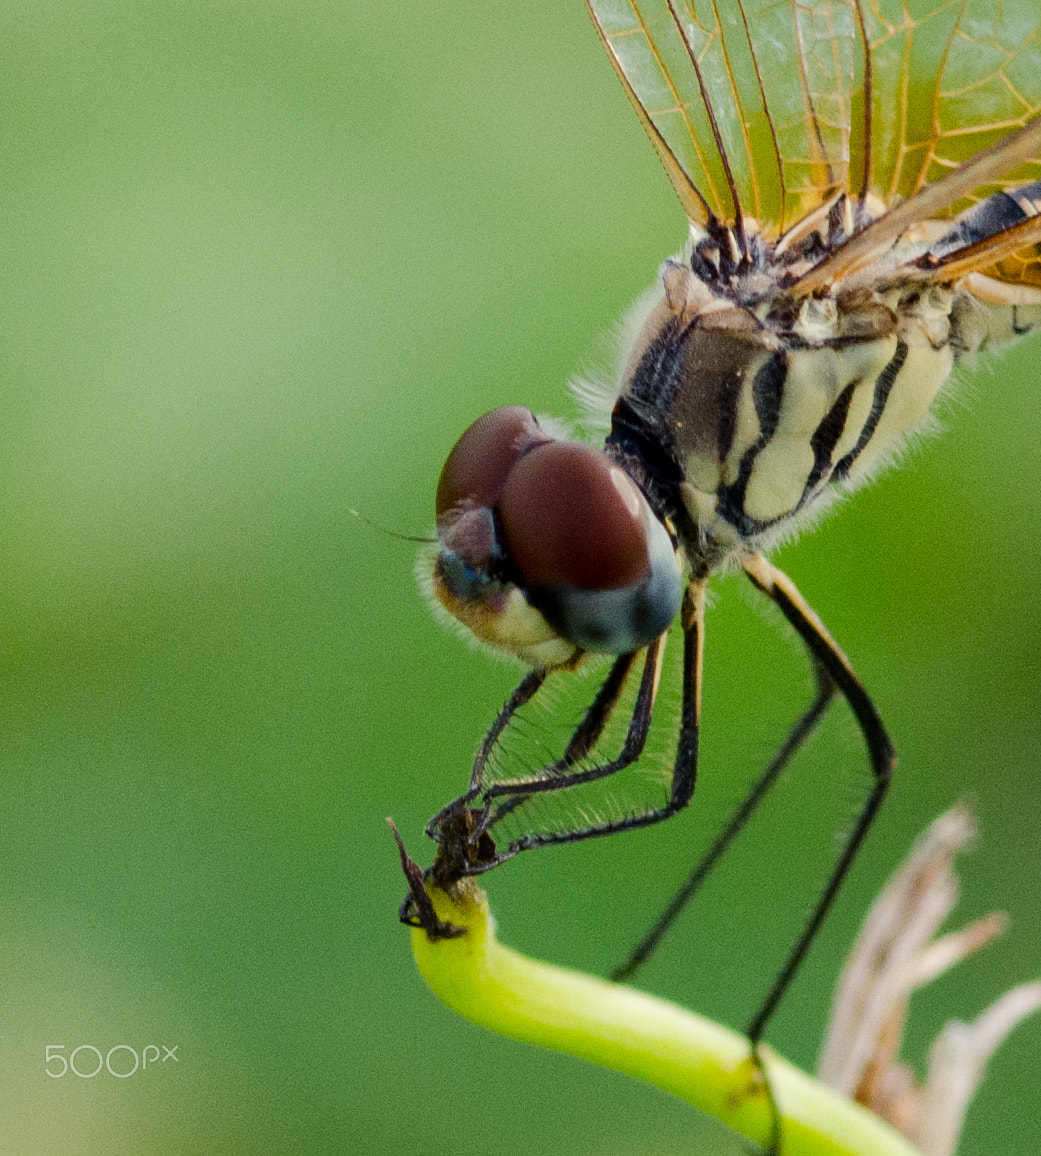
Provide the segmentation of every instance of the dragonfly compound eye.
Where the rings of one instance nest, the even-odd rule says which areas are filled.
[[[436,512],[439,524],[451,516],[453,510],[462,507],[476,508],[493,506],[497,500],[508,475],[520,457],[533,447],[551,440],[530,410],[521,406],[510,406],[496,409],[479,418],[463,433],[450,453],[441,472],[436,495]]]
[[[551,667],[569,663],[579,648],[562,637],[530,603],[516,583],[502,546],[497,504],[509,474],[530,450],[553,440],[529,410],[520,406],[499,408],[481,417],[465,431],[452,450],[441,473],[436,498],[439,550],[433,565],[431,589],[438,602],[481,641],[497,649],[511,653],[536,666]]]
[[[621,654],[642,647],[664,631],[677,613],[682,593],[681,570],[670,537],[633,480],[601,451],[579,443],[557,441],[535,447],[519,460],[506,478],[497,507],[502,530],[502,548],[528,600],[563,637],[586,651]]]

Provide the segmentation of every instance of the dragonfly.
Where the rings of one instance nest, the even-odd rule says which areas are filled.
[[[768,560],[768,553],[895,460],[964,359],[1013,342],[1041,325],[1041,11],[1033,0],[589,0],[595,31],[689,219],[685,250],[663,262],[653,291],[643,300],[617,378],[603,390],[609,430],[602,448],[571,439],[521,405],[494,409],[465,430],[446,460],[436,492],[437,544],[429,581],[436,602],[478,640],[530,666],[478,748],[467,789],[432,818],[427,830],[439,846],[434,871],[442,879],[481,874],[528,850],[648,827],[681,812],[692,800],[697,776],[707,585],[716,574],[741,570],[791,625],[806,650],[816,693],[732,816],[614,979],[629,978],[649,956],[837,698],[845,699],[862,734],[870,769],[867,790],[811,912],[746,1031],[754,1052],[813,942],[883,803],[897,759],[885,724],[846,656],[791,580]],[[682,649],[681,697],[664,797],[605,815],[582,813],[567,823],[522,822],[515,837],[499,837],[538,802],[619,776],[643,757],[655,714],[667,645]],[[574,673],[600,656],[607,670],[556,757],[513,774],[491,773],[499,746],[550,678]],[[623,709],[617,749],[601,750],[615,714]]]

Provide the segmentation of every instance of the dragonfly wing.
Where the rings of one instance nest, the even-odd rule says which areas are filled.
[[[864,73],[862,22],[852,0],[587,0],[589,10],[609,55],[658,152],[690,218],[703,225],[713,218],[730,225],[741,215],[755,217],[774,236],[847,187],[850,175],[851,127]]]
[[[1027,286],[1041,290],[1041,229],[1038,229],[1039,241],[1024,248],[1019,248],[1008,256],[1004,256],[995,264],[983,267],[978,270],[993,279],[1009,285]]]
[[[866,91],[870,95],[871,123],[864,137],[870,144],[866,185],[889,209],[801,278],[794,292],[803,295],[816,292],[864,268],[874,254],[880,257],[919,221],[957,216],[997,195],[1033,184],[1041,177],[1041,8],[1034,0],[856,0],[868,48]],[[1037,246],[1029,242],[1016,254],[995,236],[975,250],[976,270],[1012,285],[1037,285],[1041,276]]]
[[[1041,110],[1041,8],[1035,0],[959,0],[859,0],[870,51],[873,98],[871,187],[886,204],[908,197],[1036,117]],[[954,215],[994,193],[1041,178],[1041,153],[948,204],[945,215]]]
[[[936,197],[923,193],[1041,114],[1041,14],[1037,0],[696,0],[586,0],[601,39],[691,219],[703,225],[712,219],[731,225],[742,215],[755,217],[775,237],[842,191],[858,197],[869,190],[888,206],[922,195],[909,215],[954,217],[996,193],[1041,179],[1041,150],[982,175],[979,182],[951,180]],[[999,275],[1013,284],[1037,284],[1041,278],[1038,254],[1031,245],[1017,256],[1001,256]],[[844,260],[828,261],[828,277],[841,276]],[[823,287],[823,268],[811,288]],[[889,229],[875,230],[872,245]]]
[[[934,182],[925,184],[905,200],[899,202],[837,248],[797,281],[792,292],[805,296],[870,267],[871,260],[885,260],[887,250],[921,224],[949,215],[951,206],[968,201],[971,208],[975,191],[1003,182],[1003,174],[1036,164],[1032,159],[1041,155],[1041,116],[965,160]],[[1014,188],[993,194],[981,206],[1003,196],[1016,194]],[[1033,185],[1020,188],[1032,189]]]

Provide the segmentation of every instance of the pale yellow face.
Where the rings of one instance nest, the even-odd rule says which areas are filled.
[[[560,637],[539,612],[531,606],[518,588],[509,589],[495,602],[462,599],[454,595],[435,568],[431,581],[431,589],[441,606],[456,620],[469,630],[478,641],[494,650],[511,655],[532,666],[553,668],[573,665],[582,652],[577,647]]]

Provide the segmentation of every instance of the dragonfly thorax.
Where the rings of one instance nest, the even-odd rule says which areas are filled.
[[[676,521],[692,564],[712,569],[732,555],[767,546],[863,478],[895,449],[928,412],[953,366],[958,342],[959,295],[949,288],[909,286],[795,300],[779,288],[781,270],[764,262],[747,266],[745,273],[708,280],[694,273],[693,262],[675,260],[664,265],[661,298],[653,308],[631,353],[612,420],[609,448]]]

